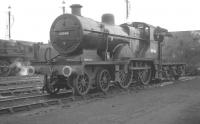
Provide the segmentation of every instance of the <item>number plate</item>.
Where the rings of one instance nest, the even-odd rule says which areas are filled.
[[[63,35],[67,35],[71,34],[67,31],[63,32],[58,32],[58,35],[63,36]]]

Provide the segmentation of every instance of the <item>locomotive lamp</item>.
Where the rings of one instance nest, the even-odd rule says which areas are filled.
[[[28,68],[28,75],[31,76],[35,74],[35,68],[32,66],[27,66]]]
[[[62,70],[62,72],[65,77],[69,77],[72,73],[72,68],[69,66],[64,66]]]

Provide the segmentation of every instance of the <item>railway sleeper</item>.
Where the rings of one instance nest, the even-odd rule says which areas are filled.
[[[13,106],[5,108],[0,109],[0,115],[9,114],[17,113],[18,112],[29,111],[31,110],[40,108],[45,107],[57,105],[62,105],[68,103],[68,102],[73,100],[72,97],[68,97],[68,98],[57,99],[53,100],[42,101],[34,103],[21,105],[17,106]],[[144,85],[138,85],[136,89],[138,90],[142,89],[151,88],[158,87],[166,85],[171,84],[170,82],[167,82],[163,84]],[[89,96],[89,98],[93,98],[95,97],[96,99],[96,96],[101,98],[101,96],[98,96],[95,94],[91,95],[88,95],[87,100]],[[84,97],[77,97],[82,99]],[[80,100],[75,100],[78,101]],[[92,96],[94,97],[91,97]]]
[[[18,112],[29,111],[31,110],[40,108],[45,107],[57,105],[62,105],[60,104],[66,103],[67,99],[57,99],[55,100],[50,100],[38,102],[33,103],[29,104],[25,104],[16,106],[14,106],[3,108],[0,109],[0,115],[9,114],[13,114]]]

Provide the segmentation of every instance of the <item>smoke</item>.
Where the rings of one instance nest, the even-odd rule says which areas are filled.
[[[14,69],[17,75],[24,76],[30,76],[34,75],[35,71],[35,68],[32,66],[30,66],[30,62],[22,62],[18,60],[18,61],[13,62],[10,67]]]

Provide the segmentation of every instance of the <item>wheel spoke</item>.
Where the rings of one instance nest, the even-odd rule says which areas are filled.
[[[87,74],[80,74],[82,75],[77,75],[77,76],[74,80],[75,86],[75,90],[77,95],[86,95],[88,93],[90,86],[89,82],[90,84],[89,78]]]
[[[149,83],[151,79],[151,69],[147,69],[143,70],[140,70],[138,73],[140,80],[143,85],[145,85],[149,84]],[[145,67],[147,67],[146,65]]]
[[[108,91],[109,87],[110,79],[111,79],[109,71],[105,69],[102,69],[97,72],[96,81],[98,87],[101,91],[106,92]]]
[[[126,89],[130,86],[132,77],[132,73],[131,72],[127,72],[127,73],[123,70],[122,69],[119,73],[119,81],[118,82],[120,87],[124,89]]]

